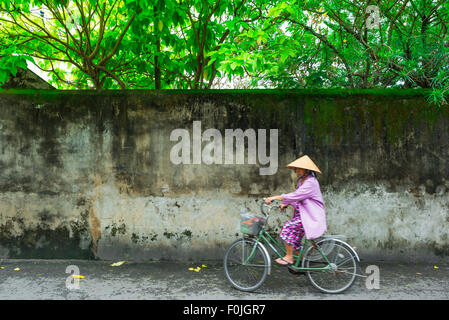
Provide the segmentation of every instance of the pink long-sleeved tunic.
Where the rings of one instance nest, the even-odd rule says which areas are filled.
[[[296,190],[290,193],[282,194],[282,204],[289,204],[299,209],[300,214],[305,233],[307,239],[314,239],[319,237],[327,231],[325,209],[323,200],[318,180],[312,176],[308,176],[300,186],[299,182]]]

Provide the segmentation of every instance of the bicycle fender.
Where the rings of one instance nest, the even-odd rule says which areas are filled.
[[[334,240],[333,241],[341,243],[347,246],[352,252],[356,258],[359,263],[360,261],[360,259],[358,255],[352,246],[345,242],[341,240],[332,238],[328,238],[330,239]]]
[[[268,275],[272,274],[271,273],[271,257],[266,248],[262,243],[258,242],[258,246],[259,244],[266,255],[268,259]]]

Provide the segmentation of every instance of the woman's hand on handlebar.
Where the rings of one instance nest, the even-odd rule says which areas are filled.
[[[273,200],[277,200],[282,201],[282,196],[278,195],[280,196],[276,196],[265,198],[265,203],[269,205]]]

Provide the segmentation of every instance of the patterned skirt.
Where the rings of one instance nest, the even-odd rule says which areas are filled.
[[[289,244],[292,245],[294,250],[301,250],[301,244],[304,234],[305,234],[301,219],[299,212],[295,209],[293,218],[285,223],[279,237]]]

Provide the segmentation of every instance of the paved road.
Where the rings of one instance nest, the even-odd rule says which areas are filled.
[[[194,300],[227,299],[257,300],[312,299],[316,300],[337,299],[379,299],[398,300],[402,299],[425,300],[449,300],[449,263],[436,265],[411,264],[377,261],[361,262],[362,273],[370,265],[378,265],[380,273],[379,289],[367,289],[365,279],[360,277],[352,287],[343,294],[331,295],[318,292],[309,282],[305,276],[296,277],[290,274],[285,267],[274,266],[264,285],[251,294],[233,289],[225,278],[221,261],[177,262],[136,262],[128,261],[117,267],[109,266],[113,261],[47,260],[0,260],[0,300],[30,299],[71,300],[147,299],[152,300],[184,299]],[[65,272],[68,265],[76,265],[84,279],[80,279],[80,287],[76,290],[67,289],[66,280],[70,275]],[[207,265],[198,272],[188,270],[203,265]]]

